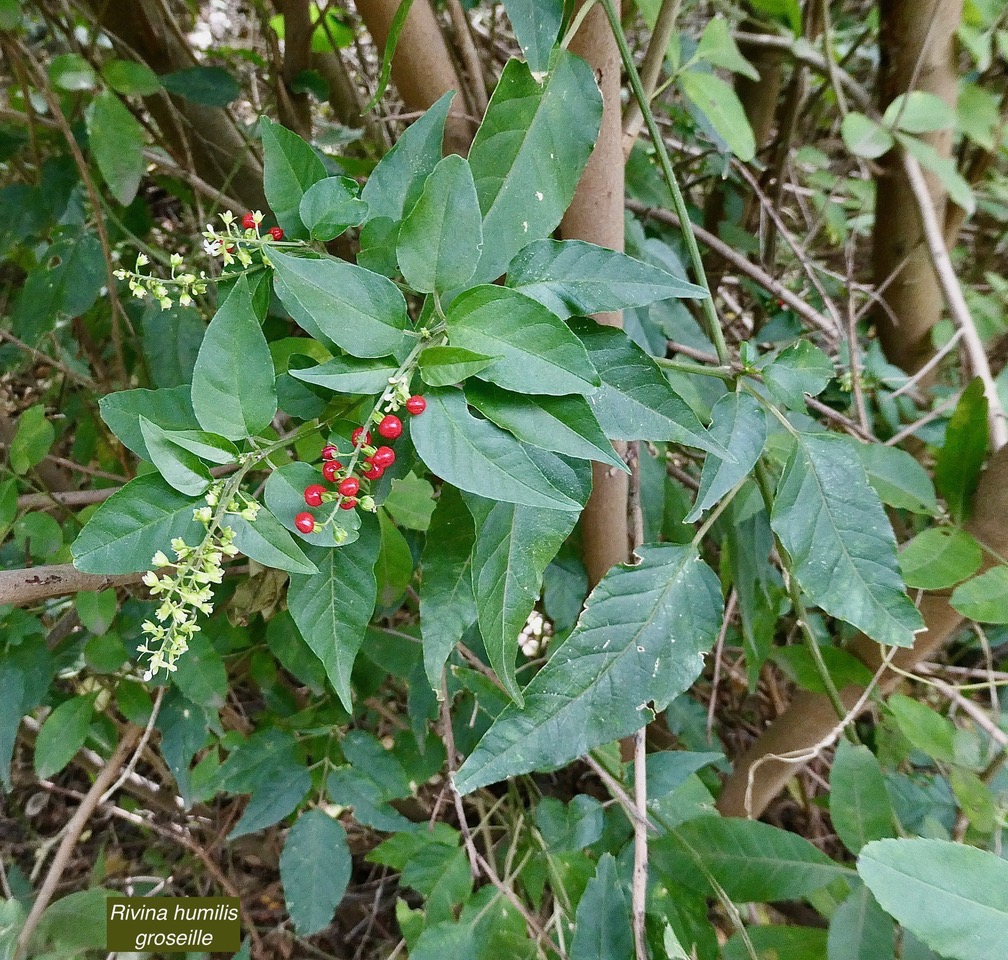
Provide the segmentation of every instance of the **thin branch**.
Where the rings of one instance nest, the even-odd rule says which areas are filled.
[[[142,573],[113,575],[90,574],[79,571],[71,564],[59,564],[4,571],[0,571],[0,604],[8,604],[19,607],[29,606],[44,600],[85,591],[97,591],[141,582]]]
[[[641,727],[634,736],[634,804],[638,815],[634,822],[634,864],[632,882],[632,920],[636,960],[648,960],[645,930],[647,885],[648,877],[648,842],[646,825],[647,819],[646,743],[646,727]]]

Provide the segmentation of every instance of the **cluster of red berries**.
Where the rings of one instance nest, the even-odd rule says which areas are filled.
[[[336,483],[340,509],[349,510],[355,508],[359,502],[357,496],[360,490],[360,479],[348,474],[340,478],[344,465],[337,459],[338,451],[335,446],[327,445],[322,450],[323,465],[322,472],[324,479],[330,483]],[[361,476],[370,481],[378,480],[395,461],[396,455],[390,446],[381,445],[363,459],[361,466]],[[402,421],[393,414],[386,414],[377,425],[377,433],[385,439],[394,440],[402,434]],[[327,490],[322,484],[311,484],[304,490],[304,498],[307,506],[320,507],[326,498]],[[300,532],[307,534],[314,532],[316,525],[314,516],[306,511],[295,516],[295,525]],[[371,448],[371,434],[360,426],[352,432],[351,439],[355,448]],[[422,396],[415,395],[406,400],[405,408],[412,415],[420,415],[426,408],[426,402]]]
[[[251,212],[247,212],[243,215],[242,222],[242,227],[247,230],[256,229],[255,215]],[[285,235],[283,229],[278,226],[273,226],[268,232],[271,238],[275,241],[282,241]]]

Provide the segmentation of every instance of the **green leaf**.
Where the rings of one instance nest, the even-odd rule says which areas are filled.
[[[38,403],[27,409],[18,419],[16,431],[11,441],[8,454],[11,469],[17,474],[23,475],[45,458],[55,441],[55,431],[53,425],[46,417],[44,404]]]
[[[981,379],[975,378],[962,393],[946,429],[945,441],[938,453],[934,472],[935,484],[939,492],[945,499],[953,516],[961,522],[968,518],[973,494],[976,488],[986,455],[988,442],[988,404]]]
[[[420,619],[425,669],[432,689],[440,690],[442,668],[456,645],[470,625],[477,619],[471,572],[471,556],[475,535],[472,518],[458,490],[447,484],[442,487],[431,521],[421,560],[422,578],[419,593]]]
[[[729,30],[728,21],[722,16],[718,15],[707,24],[697,46],[695,56],[713,65],[746,77],[754,81],[760,81],[759,74],[752,64],[743,56]]]
[[[247,282],[242,277],[219,309],[208,327],[194,367],[192,389],[192,405],[201,428],[232,440],[241,440],[257,434],[268,426],[277,412],[275,373],[269,348],[254,310]]]
[[[949,588],[973,575],[979,569],[982,562],[982,551],[975,539],[967,532],[958,528],[931,528],[922,532],[903,548],[898,558],[901,572],[908,587],[929,590],[939,590]]]
[[[327,242],[341,235],[347,228],[361,224],[368,216],[369,206],[357,197],[357,185],[355,181],[341,177],[328,177],[312,184],[304,193],[299,202],[299,217],[312,239]]]
[[[422,531],[428,530],[435,505],[433,486],[426,480],[417,477],[410,472],[406,477],[392,480],[391,489],[383,504],[400,528]]]
[[[357,539],[360,526],[360,512],[338,510],[334,525],[321,526],[333,511],[335,504],[329,503],[316,508],[307,507],[304,498],[304,490],[311,484],[324,482],[318,469],[310,464],[300,461],[283,465],[272,472],[267,480],[264,491],[264,500],[270,511],[288,531],[297,534],[298,538],[315,547],[342,547]],[[293,520],[300,512],[309,512],[315,517],[317,525],[313,533],[305,534],[297,530]],[[342,530],[346,536],[337,542],[335,529]]]
[[[157,302],[149,301],[140,318],[143,350],[145,360],[155,387],[173,387],[191,382],[193,366],[207,325],[197,309],[176,304],[165,310]]]
[[[408,127],[374,169],[363,189],[361,199],[368,204],[370,219],[385,218],[397,221],[412,208],[422,192],[424,183],[442,156],[442,144],[445,122],[454,94],[452,90],[440,97],[423,115]]]
[[[573,457],[607,463],[625,472],[630,472],[626,463],[614,450],[597,420],[590,405],[583,397],[572,395],[559,397],[545,396],[527,396],[506,392],[494,387],[472,382],[466,388],[466,399],[488,419],[526,443]]]
[[[480,372],[492,363],[495,358],[457,347],[445,346],[430,346],[421,352],[418,363],[421,377],[427,385],[435,387],[455,385]]]
[[[695,507],[682,522],[692,524],[749,474],[762,453],[767,437],[766,413],[757,400],[748,394],[740,392],[730,392],[723,397],[714,405],[709,435],[735,456],[735,463],[727,462],[713,454],[707,456],[704,461]]]
[[[855,746],[842,738],[837,747],[830,773],[830,816],[837,833],[849,851],[857,855],[866,844],[872,841],[894,836],[894,813],[879,762],[867,747],[861,745]]]
[[[702,816],[678,826],[675,831],[654,842],[656,866],[666,875],[694,878],[706,888],[707,881],[697,876],[697,860],[701,861],[733,901],[762,903],[798,899],[826,886],[839,878],[850,876],[853,871],[836,863],[801,836],[758,821],[714,816]]]
[[[976,200],[969,182],[965,179],[959,171],[956,157],[941,155],[932,144],[905,134],[897,134],[897,140],[902,147],[921,164],[924,169],[936,175],[952,201],[962,208],[970,216],[976,209]]]
[[[228,514],[223,522],[235,532],[234,545],[245,555],[261,564],[293,574],[310,575],[318,572],[318,568],[305,555],[301,548],[291,535],[268,509],[261,507],[254,522],[250,521],[238,514]]]
[[[718,579],[691,547],[665,544],[638,548],[639,564],[614,566],[592,591],[576,628],[524,690],[525,710],[511,704],[500,714],[456,775],[456,786],[463,794],[517,774],[567,763],[591,749],[634,732],[653,718],[650,701],[658,712],[695,680],[703,666],[703,656],[715,642],[722,618],[722,598]]]
[[[504,6],[523,55],[531,71],[535,74],[542,74],[548,70],[550,57],[563,20],[564,5],[562,0],[505,0]]]
[[[154,390],[136,389],[117,392],[100,398],[98,402],[101,417],[112,432],[129,449],[139,457],[151,461],[151,455],[147,449],[140,424],[140,418],[144,417],[167,432],[197,430],[200,425],[193,411],[190,385]]]
[[[911,454],[899,448],[878,443],[858,444],[857,450],[866,469],[869,481],[885,504],[917,513],[937,515],[938,507],[934,486],[926,470]]]
[[[976,621],[995,624],[1008,624],[1008,566],[998,566],[959,585],[954,591],[951,598],[951,605],[963,616]]]
[[[398,372],[398,365],[394,361],[382,359],[361,359],[349,356],[338,356],[316,366],[303,369],[290,369],[291,376],[304,382],[314,384],[337,393],[360,394],[377,394],[389,385],[389,379]]]
[[[16,645],[0,651],[0,782],[8,792],[12,788],[11,771],[11,761],[22,718],[36,707],[47,697],[53,673],[52,655],[44,642],[43,632],[40,628],[34,642]]]
[[[773,649],[769,657],[780,666],[783,672],[801,688],[825,695],[827,691],[817,663],[806,646],[789,646]],[[830,646],[821,646],[820,654],[830,676],[838,689],[853,684],[864,687],[870,685],[872,673],[863,662],[842,648]]]
[[[919,90],[913,90],[896,97],[885,110],[882,119],[883,125],[895,128],[905,133],[912,134],[928,133],[950,128],[955,125],[955,111],[943,100],[934,94]]]
[[[569,325],[584,345],[593,364],[602,379],[602,387],[587,399],[606,435],[612,439],[661,441],[667,440],[712,452],[731,462],[734,456],[710,437],[692,410],[674,390],[656,363],[620,330],[599,324],[589,319],[574,319]]]
[[[375,107],[385,93],[391,76],[392,62],[399,39],[406,22],[413,0],[399,0],[388,26],[378,79],[375,91],[370,100],[362,108],[361,113],[367,113]]]
[[[830,358],[806,339],[785,349],[768,362],[760,365],[764,381],[772,396],[779,404],[800,411],[805,410],[804,395],[818,396],[834,376],[834,368]]]
[[[288,607],[304,639],[324,664],[329,680],[347,711],[352,713],[351,671],[375,607],[377,583],[374,571],[381,543],[376,520],[366,519],[362,524],[362,535],[353,542],[338,549],[311,548],[307,554],[320,571],[311,576],[291,575],[288,596]]]
[[[482,219],[471,170],[466,160],[456,155],[449,155],[440,161],[426,180],[422,194],[404,220],[398,234],[397,259],[404,278],[414,290],[425,293],[442,293],[462,287],[472,277],[478,263],[483,244]]]
[[[744,163],[754,160],[756,146],[753,132],[740,100],[732,87],[714,73],[691,70],[687,70],[678,75],[677,81],[683,93],[704,116],[733,153]]]
[[[381,538],[381,546],[375,568],[378,586],[377,601],[380,608],[387,609],[395,607],[402,598],[411,579],[414,568],[414,563],[408,543],[385,511],[381,510],[378,515]]]
[[[91,517],[71,547],[74,564],[81,572],[108,574],[132,573],[150,570],[152,556],[159,550],[166,550],[173,538],[180,537],[192,546],[203,539],[204,530],[193,518],[193,510],[199,503],[171,488],[160,476],[148,474],[132,480],[105,501]]]
[[[894,923],[881,908],[867,887],[859,886],[837,909],[830,920],[827,950],[828,960],[895,960],[894,947]]]
[[[849,111],[841,122],[841,136],[849,151],[855,156],[867,159],[877,159],[893,148],[895,142],[891,133],[878,123],[864,115],[855,111]]]
[[[117,610],[117,602],[116,593],[114,589],[99,591],[83,591],[76,594],[74,602],[81,625],[92,634],[104,634],[110,627],[115,617]]]
[[[866,845],[858,859],[858,872],[881,906],[908,930],[942,956],[962,960],[988,960],[1001,954],[1008,934],[1008,863],[991,853],[962,844],[932,839],[885,839]]]
[[[114,93],[106,90],[95,98],[86,113],[89,145],[102,176],[116,200],[126,207],[136,198],[140,182],[146,168],[146,162],[143,155],[144,141],[144,129]]]
[[[496,358],[478,376],[502,387],[519,392],[553,395],[594,393],[600,381],[582,344],[565,323],[537,302],[514,291],[495,285],[481,285],[468,290],[453,301],[447,313],[447,331],[452,345]]]
[[[922,617],[906,595],[897,568],[895,536],[879,500],[870,486],[858,455],[847,440],[831,434],[797,434],[793,450],[779,482],[770,524],[791,558],[793,575],[810,600],[830,615],[849,622],[880,643],[911,647],[914,633],[923,627]]]
[[[953,723],[927,705],[902,694],[892,694],[887,701],[887,708],[902,734],[913,747],[940,761],[952,763],[956,761],[956,729]]]
[[[571,200],[597,136],[602,116],[602,98],[592,70],[584,61],[568,52],[561,52],[541,85],[525,63],[511,59],[505,66],[468,156],[483,216],[484,247],[474,282],[492,281],[503,274],[515,254],[530,242],[548,236],[558,225]]]
[[[239,454],[235,445],[228,440],[215,434],[200,430],[172,430],[163,432],[166,438],[173,444],[196,455],[201,459],[217,464],[229,464],[237,461]]]
[[[260,120],[264,162],[264,187],[267,200],[285,234],[291,239],[307,239],[310,233],[302,219],[300,209],[303,198],[311,186],[327,178],[326,168],[311,146],[291,131],[263,116]]]
[[[594,876],[589,882],[578,904],[575,920],[575,927],[570,949],[570,960],[631,960],[634,952],[628,905],[613,855],[606,852],[600,859]]]
[[[662,269],[613,250],[580,241],[561,241],[542,239],[529,244],[517,254],[508,267],[507,286],[541,303],[556,315],[565,319],[573,315],[587,316],[597,313],[647,305],[670,298],[700,298],[708,296],[703,288],[678,278]]]
[[[188,702],[208,709],[219,710],[223,707],[227,696],[228,686],[227,670],[221,657],[205,633],[200,633],[190,639],[188,648],[171,676],[172,683],[177,686]]]
[[[82,56],[72,53],[64,53],[54,57],[50,63],[48,72],[51,83],[61,90],[76,92],[95,89],[96,79],[94,70]]]
[[[63,770],[83,746],[89,733],[94,711],[96,694],[73,697],[54,709],[45,720],[39,730],[35,746],[34,764],[36,773],[39,778],[47,779]]]
[[[312,936],[328,927],[349,883],[353,867],[344,828],[337,820],[318,809],[312,809],[301,814],[287,836],[280,859],[280,875],[288,911],[298,936]]]
[[[241,90],[234,76],[223,67],[191,67],[189,68],[162,75],[160,79],[164,88],[173,94],[198,104],[214,107],[224,107],[239,97]]]
[[[747,933],[759,960],[823,960],[827,945],[827,931],[818,928],[795,926],[748,926]],[[725,943],[720,960],[751,960],[751,954],[739,934],[735,934]]]
[[[202,495],[210,485],[211,477],[207,468],[195,454],[173,443],[164,430],[141,415],[139,422],[145,445],[153,463],[167,482],[175,489],[188,496],[195,497]]]
[[[328,344],[338,346],[354,356],[367,358],[384,357],[397,352],[406,342],[407,317],[405,300],[396,285],[387,278],[358,266],[334,258],[310,259],[294,257],[271,250],[269,255],[275,269],[275,283],[277,295],[296,322],[309,333]]]
[[[108,84],[117,92],[124,95],[148,96],[159,92],[162,88],[161,82],[157,76],[146,64],[134,60],[112,59],[102,65],[102,74]]]
[[[540,593],[545,570],[576,524],[577,516],[573,511],[548,510],[469,496],[464,498],[473,517],[477,533],[472,559],[472,580],[480,631],[490,663],[510,696],[521,706],[524,700],[515,676],[515,662],[520,634]]]
[[[535,809],[535,824],[552,853],[575,852],[593,844],[602,836],[605,823],[604,811],[599,801],[593,797],[585,794],[576,794],[568,805],[553,797],[542,797]]]
[[[426,392],[427,410],[411,422],[411,438],[421,459],[432,472],[460,489],[494,500],[569,511],[580,511],[583,505],[569,494],[578,492],[558,489],[530,457],[523,445],[509,433],[484,420],[477,420],[469,413],[462,392],[452,388],[437,388]]]

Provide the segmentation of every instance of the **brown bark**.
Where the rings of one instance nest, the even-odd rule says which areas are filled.
[[[312,29],[309,0],[282,0],[279,5],[284,17],[284,44],[282,74],[281,81],[285,88],[285,95],[280,98],[281,120],[305,139],[310,139],[312,127],[311,102],[307,92],[293,92],[292,86],[297,76],[310,67],[312,56],[311,49]]]
[[[406,105],[413,110],[425,110],[449,90],[461,90],[461,85],[443,35],[429,0],[415,0],[406,19],[392,62],[392,78]],[[356,0],[356,7],[378,48],[384,50],[392,20],[398,7],[398,0]],[[477,124],[465,114],[461,96],[452,101],[445,131],[445,152],[467,155]]]
[[[620,56],[604,10],[597,4],[587,16],[570,45],[570,50],[583,58],[593,67],[602,91],[604,108],[600,136],[559,230],[565,239],[579,239],[618,250],[624,247],[624,173],[620,103],[621,63]],[[590,583],[593,587],[612,565],[627,560],[629,552],[628,505],[628,476],[607,465],[593,463],[593,490],[582,516],[582,553]],[[602,324],[622,327],[622,312],[595,315],[595,319]]]
[[[941,317],[943,298],[926,246],[916,203],[904,173],[899,150],[893,150],[880,160],[880,171],[876,179],[876,212],[873,239],[873,281],[882,289],[883,303],[874,314],[881,345],[888,359],[911,374],[921,368],[932,355],[931,330]],[[879,105],[882,110],[897,96],[910,90],[927,91],[955,107],[958,91],[954,38],[962,13],[962,0],[880,0],[881,30],[881,64]],[[947,195],[938,178],[927,172],[928,188],[940,221],[946,217]],[[922,136],[943,158],[951,155],[952,130],[946,130]]]
[[[801,690],[789,706],[761,735],[753,746],[735,762],[732,774],[726,779],[717,806],[724,816],[759,817],[781,789],[802,767],[802,763],[789,763],[765,758],[809,749],[829,735],[837,723],[837,717],[828,697]],[[993,457],[979,484],[973,503],[973,515],[966,527],[975,537],[1002,556],[1008,549],[1008,449],[1004,448]],[[925,596],[920,608],[928,630],[918,635],[912,648],[899,650],[892,663],[908,672],[920,661],[932,658],[963,622],[962,616],[950,606],[948,593],[933,593]],[[862,634],[850,648],[874,673],[882,662],[879,645]],[[881,678],[878,689],[884,694],[890,692],[902,679],[901,675],[889,670]],[[849,710],[863,693],[862,687],[850,686],[841,691],[841,697]],[[746,793],[752,771],[751,801],[747,810]],[[984,568],[994,565],[988,554]]]
[[[59,564],[4,571],[0,571],[0,603],[21,607],[28,606],[53,597],[68,595],[82,591],[97,591],[140,582],[142,573],[110,576],[82,573],[71,564]]]

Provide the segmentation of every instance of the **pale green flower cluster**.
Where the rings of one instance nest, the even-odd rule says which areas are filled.
[[[254,262],[247,248],[248,242],[269,241],[269,233],[260,238],[260,227],[264,218],[262,212],[257,210],[251,214],[256,226],[244,230],[231,211],[225,211],[219,215],[225,229],[221,232],[210,223],[202,233],[204,251],[213,259],[219,258],[226,267],[238,262],[243,268],[247,268]]]
[[[376,407],[372,415],[372,419],[379,423],[386,413],[397,412],[413,394],[410,388],[410,379],[412,371],[404,371],[399,377],[390,377],[388,381],[389,385],[384,394],[381,401]]]
[[[174,289],[179,305],[188,306],[193,302],[193,297],[206,293],[208,280],[204,271],[198,276],[189,272],[180,272],[183,262],[182,256],[176,252],[170,256],[171,274],[169,278],[162,279],[141,272],[150,262],[146,254],[138,253],[134,271],[119,269],[115,271],[115,276],[122,281],[128,279],[129,289],[135,298],[144,299],[149,296],[159,303],[163,310],[172,307],[172,290]]]
[[[213,613],[213,585],[223,581],[223,558],[235,556],[239,552],[233,543],[235,533],[230,527],[215,524],[215,512],[223,487],[223,481],[218,481],[205,495],[207,505],[194,509],[194,519],[207,526],[207,534],[199,545],[190,548],[181,538],[172,539],[171,547],[177,558],[173,561],[161,550],[152,559],[153,569],[144,575],[143,582],[161,602],[155,613],[156,620],[147,620],[141,625],[146,638],[138,651],[150,657],[144,679],[150,681],[162,670],[175,672],[177,661],[187,650],[192,637],[200,630],[196,615]],[[238,492],[226,505],[223,514],[236,514],[251,522],[256,518],[260,505]]]

